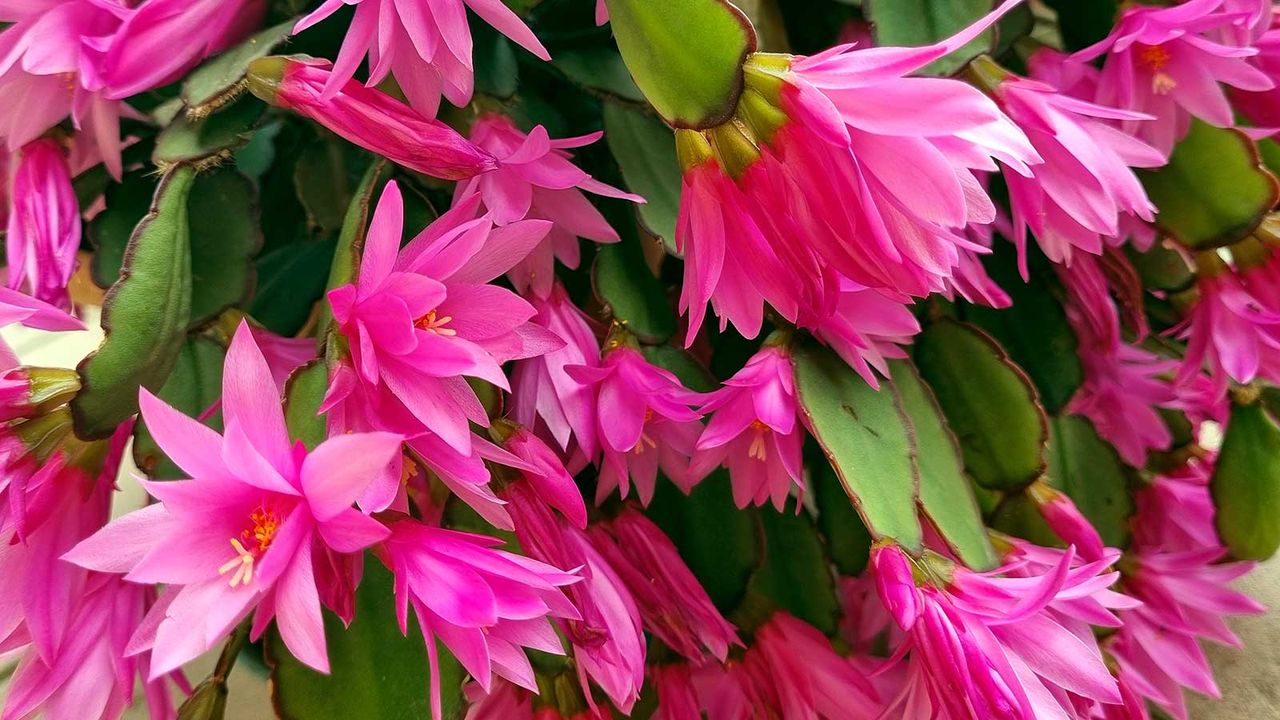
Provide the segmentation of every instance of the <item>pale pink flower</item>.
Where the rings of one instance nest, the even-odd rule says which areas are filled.
[[[503,542],[497,539],[427,526],[414,520],[402,520],[391,526],[391,534],[379,550],[396,578],[397,615],[402,633],[407,631],[407,612],[411,605],[422,631],[431,668],[432,717],[441,720],[440,683],[436,641],[437,637],[484,690],[490,690],[494,674],[530,691],[537,691],[534,672],[523,649],[530,648],[553,654],[564,654],[559,640],[547,617],[578,619],[578,613],[559,589],[581,579],[543,563],[494,548]]]
[[[121,99],[176,81],[203,59],[237,43],[260,25],[267,9],[266,0],[146,0],[131,11],[113,35],[101,68],[109,99]],[[108,0],[99,4],[112,4],[117,0]]]
[[[254,339],[265,357],[275,383],[283,392],[289,377],[294,370],[316,359],[317,355],[316,342],[314,338],[302,337],[297,338],[281,336],[260,327],[250,326]]]
[[[612,339],[599,367],[574,366],[567,369],[571,377],[584,384],[594,385],[596,396],[597,434],[604,452],[597,484],[596,502],[600,503],[616,489],[626,499],[634,483],[639,500],[646,505],[653,498],[658,470],[687,492],[695,480],[689,471],[689,461],[702,428],[699,412],[690,407],[701,403],[702,396],[685,388],[673,373],[649,363],[639,351],[621,339]]]
[[[229,630],[256,608],[252,637],[259,637],[273,618],[289,651],[303,663],[324,672],[329,668],[312,558],[318,548],[354,553],[386,538],[387,529],[351,506],[376,471],[398,460],[401,437],[387,432],[335,436],[309,453],[301,443],[291,444],[276,391],[268,367],[246,324],[241,325],[229,349],[223,374],[223,409],[226,430],[222,435],[181,414],[143,389],[140,393],[141,412],[158,444],[193,479],[173,482],[141,482],[158,503],[118,519],[63,556],[72,563],[100,572],[123,573],[129,582],[167,585],[161,600],[129,644],[131,653],[152,649],[151,678],[158,678],[220,643]]]
[[[4,287],[0,287],[0,328],[15,323],[40,330],[58,331],[84,330],[85,326],[81,321],[70,315],[64,310],[37,299]]]
[[[324,85],[324,96],[333,97],[342,85],[351,80],[366,54],[369,59],[368,87],[376,86],[392,75],[416,109],[427,116],[435,117],[442,95],[461,108],[471,99],[474,82],[472,39],[467,16],[468,9],[509,38],[543,60],[551,60],[546,50],[520,18],[500,0],[326,0],[294,26],[293,33],[299,33],[327,18],[345,6],[355,5],[355,11],[334,67],[334,75]]]
[[[1054,87],[1060,93],[1078,99],[1092,102],[1096,96],[1101,73],[1096,67],[1071,55],[1050,47],[1042,47],[1034,52],[1027,60],[1028,77]]]
[[[517,362],[511,374],[512,393],[511,397],[512,417],[522,424],[544,431],[568,457],[571,447],[587,458],[594,457],[598,451],[596,408],[593,387],[576,381],[565,369],[571,366],[597,367],[600,362],[600,347],[589,317],[571,301],[562,285],[556,284],[545,299],[529,298],[537,313],[532,321],[564,342],[562,347],[536,357]]]
[[[829,346],[872,387],[879,388],[878,375],[889,377],[888,360],[909,357],[902,346],[910,344],[916,334],[920,333],[920,325],[909,307],[908,299],[890,291],[880,291],[867,288],[845,278],[838,278],[839,295],[833,314],[816,321],[808,321],[802,318],[801,326],[811,329],[815,337]]]
[[[1223,0],[1193,0],[1171,7],[1133,5],[1123,10],[1109,36],[1074,55],[1075,60],[1090,61],[1105,55],[1095,101],[1103,105],[1151,115],[1155,120],[1122,120],[1121,127],[1166,155],[1188,130],[1193,116],[1220,128],[1234,125],[1233,112],[1220,83],[1248,91],[1265,91],[1274,87],[1274,81],[1247,61],[1259,52],[1255,49],[1224,44],[1213,39],[1214,33],[1246,19],[1250,12],[1226,9]]]
[[[1224,621],[1227,616],[1259,614],[1266,608],[1230,587],[1230,583],[1253,569],[1254,562],[1218,563],[1226,551],[1216,547],[1175,552],[1141,548],[1126,557],[1123,590],[1144,604],[1120,614],[1124,625],[1106,644],[1132,689],[1180,720],[1188,720],[1182,687],[1213,697],[1220,696],[1210,665],[1199,643],[1200,638],[1239,648],[1241,643]]]
[[[1273,128],[1280,127],[1280,89],[1273,89],[1252,92],[1230,87],[1230,96],[1233,107],[1255,124],[1265,128]],[[1256,68],[1267,77],[1273,80],[1280,77],[1280,28],[1272,26],[1250,44],[1258,53],[1248,60]]]
[[[550,223],[528,220],[496,229],[488,218],[474,219],[477,199],[461,204],[435,221],[400,250],[404,203],[398,187],[393,181],[384,188],[369,229],[357,281],[328,293],[338,330],[349,340],[351,371],[332,382],[323,410],[345,400],[359,383],[384,401],[399,403],[424,427],[461,454],[471,454],[470,422],[488,427],[488,414],[463,376],[482,379],[506,390],[509,386],[500,365],[509,360],[537,355],[557,346],[528,321],[535,315],[533,307],[510,291],[487,283],[504,272],[544,236]]]
[[[567,149],[581,147],[596,142],[604,134],[599,132],[584,136],[552,140],[543,126],[537,126],[527,136],[505,115],[486,113],[477,118],[472,126],[469,140],[498,159],[498,169],[459,183],[455,189],[455,202],[474,194],[480,194],[485,212],[500,226],[524,219],[544,219],[554,223],[547,237],[507,274],[518,291],[545,297],[550,293],[555,279],[554,271],[556,259],[570,269],[576,269],[580,261],[579,237],[602,243],[617,243],[619,236],[582,192],[643,203],[644,199],[598,181],[573,165]]]
[[[707,656],[725,662],[731,646],[742,644],[733,625],[723,618],[699,582],[681,558],[674,544],[650,519],[629,506],[609,522],[594,524],[588,532],[592,544],[620,577],[636,602],[646,629],[672,649],[694,662],[700,662]]]
[[[766,346],[754,355],[742,370],[725,382],[722,388],[708,395],[700,410],[712,418],[698,439],[690,470],[692,477],[701,478],[721,464],[729,469],[735,503],[741,508],[750,505],[762,505],[770,501],[781,512],[794,485],[800,495],[804,492],[801,451],[805,434],[797,423],[798,409],[791,357],[783,347]]]
[[[1119,704],[1123,700],[1088,624],[1073,615],[1091,609],[1109,617],[1110,596],[1095,598],[1115,581],[1116,574],[1103,572],[1114,556],[1085,565],[1075,565],[1073,550],[1065,551],[1056,565],[1047,565],[1033,575],[1000,577],[1012,570],[1026,569],[1026,564],[1016,558],[1010,566],[992,573],[978,574],[933,555],[912,562],[896,545],[878,545],[872,552],[872,564],[883,600],[908,638],[898,655],[907,652],[908,672],[906,684],[887,710],[905,717],[1006,718],[1026,720],[1049,717],[1075,717],[1076,702]],[[935,579],[916,581],[911,563],[928,564],[918,577]]]
[[[856,48],[845,44],[808,58],[755,54],[746,63],[746,93],[738,111],[743,120],[707,132],[716,139],[690,131],[679,131],[677,146],[685,172],[676,242],[686,258],[682,309],[690,309],[690,341],[701,323],[703,307],[709,299],[718,314],[750,338],[759,332],[762,300],[793,323],[801,312],[818,319],[832,313],[842,277],[869,288],[889,288],[915,297],[942,290],[959,265],[961,250],[983,250],[963,236],[969,222],[990,223],[996,211],[974,173],[996,170],[994,158],[1023,175],[1039,158],[1023,134],[992,101],[970,85],[950,79],[904,77],[973,37],[1018,3],[1011,0],[977,24],[945,42],[923,48]],[[927,106],[935,111],[923,115],[916,110]]]
[[[121,0],[51,0],[39,2],[9,2],[0,7],[0,21],[13,23],[0,32],[0,95],[7,99],[0,111],[0,136],[11,153],[37,138],[68,117],[98,151],[114,177],[119,178],[122,171],[120,154],[119,117],[128,110],[120,101],[108,99],[103,69],[110,42],[132,10]]]
[[[1152,222],[1155,208],[1130,167],[1158,167],[1167,161],[1160,152],[1124,133],[1105,121],[1142,120],[1147,116],[1090,103],[1061,94],[1048,85],[1013,75],[999,80],[992,93],[1003,110],[1023,130],[1044,162],[1031,168],[1030,178],[1014,173],[1005,174],[1013,214],[1013,239],[1018,246],[1021,271],[1027,278],[1025,245],[1028,226],[1051,261],[1070,265],[1075,250],[1097,255],[1102,253],[1107,239],[1121,234],[1120,217],[1127,214]]]
[[[960,260],[953,275],[945,281],[942,295],[953,302],[958,295],[969,303],[997,309],[1003,309],[1012,306],[1012,298],[989,276],[978,252],[970,250],[960,252]],[[989,225],[970,225],[966,233],[969,238],[989,250],[993,243],[993,234]]]
[[[425,115],[381,92],[350,80],[340,84],[333,96],[325,96],[324,89],[332,73],[326,61],[268,57],[253,62],[249,68],[249,89],[263,100],[292,111],[317,122],[350,142],[417,172],[448,180],[464,179],[496,169],[496,160],[443,123]]]
[[[578,568],[583,581],[563,588],[581,619],[560,619],[559,624],[565,637],[571,644],[581,686],[588,702],[592,704],[589,681],[594,680],[619,710],[629,714],[644,683],[646,647],[640,611],[626,585],[606,558],[595,550],[585,533],[554,514],[525,481],[509,484],[503,494],[515,523],[515,533],[523,551],[530,556],[557,567]]]
[[[21,290],[43,301],[62,307],[70,307],[67,286],[76,266],[76,254],[80,246],[81,232],[80,208],[72,183],[67,154],[59,142],[51,138],[42,138],[23,146],[16,154],[10,190],[10,206],[5,244],[9,271],[9,287]]]

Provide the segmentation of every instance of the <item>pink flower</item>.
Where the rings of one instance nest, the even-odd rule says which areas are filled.
[[[587,511],[580,491],[561,461],[543,441],[526,428],[516,426],[504,443],[504,448],[525,463],[527,467],[520,470],[522,476],[547,505],[557,510],[576,527],[585,528],[587,524]]]
[[[410,4],[393,0],[326,0],[321,5],[297,23],[292,31],[296,34],[327,18],[344,6],[355,5],[355,12],[334,66],[334,76],[323,85],[325,98],[333,97],[342,85],[351,80],[365,55],[369,57],[369,77],[366,84],[371,88],[392,75],[417,110],[427,116],[435,117],[442,94],[460,108],[470,101],[473,90],[472,40],[467,17],[468,9],[509,38],[543,60],[551,60],[546,50],[520,18],[500,0],[424,0]]]
[[[267,9],[266,0],[147,0],[127,15],[113,36],[102,66],[103,79],[107,87],[107,98],[121,99],[177,80],[204,58],[237,43],[260,25]]]
[[[655,688],[657,699],[657,706],[652,716],[652,720],[690,720],[702,717],[700,705],[688,666],[682,663],[654,666],[649,669],[650,684]]]
[[[1142,548],[1126,557],[1124,591],[1142,602],[1142,606],[1120,613],[1124,625],[1107,645],[1134,690],[1180,720],[1186,720],[1187,714],[1181,688],[1185,687],[1215,698],[1219,696],[1213,673],[1198,640],[1202,638],[1239,648],[1241,644],[1225,623],[1225,616],[1259,614],[1266,609],[1246,596],[1230,588],[1231,581],[1251,571],[1255,564],[1246,562],[1217,564],[1226,551],[1214,547],[1187,551],[1166,551]]]
[[[1199,269],[1199,297],[1178,329],[1178,337],[1187,341],[1187,352],[1177,382],[1183,383],[1207,367],[1222,389],[1227,377],[1244,384],[1260,376],[1274,383],[1280,382],[1280,308],[1265,307],[1241,281],[1241,277],[1220,259],[1208,253],[1201,253],[1197,258]]]
[[[556,284],[545,299],[534,297],[529,299],[537,314],[532,321],[563,341],[563,346],[539,356],[517,362],[511,375],[512,395],[512,417],[520,423],[543,431],[564,451],[569,452],[572,443],[581,455],[591,458],[598,452],[597,421],[593,387],[576,381],[565,369],[571,366],[597,367],[600,363],[600,346],[590,321],[584,312],[573,304],[563,286]]]
[[[254,339],[265,357],[275,383],[283,392],[289,377],[294,370],[317,358],[316,341],[312,338],[296,338],[280,336],[260,327],[250,326]]]
[[[644,198],[627,193],[595,180],[572,164],[566,149],[585,146],[597,141],[603,133],[551,141],[544,126],[536,126],[528,136],[521,132],[507,116],[486,112],[472,124],[471,141],[498,159],[498,169],[457,184],[454,202],[474,194],[480,194],[484,208],[496,224],[501,226],[527,218],[550,220],[554,225],[543,242],[509,272],[509,277],[518,292],[530,291],[538,297],[547,297],[554,283],[554,266],[556,258],[569,269],[576,269],[580,263],[579,236],[601,243],[616,243],[620,238],[582,192],[644,203]]]
[[[1025,493],[1036,505],[1041,515],[1052,532],[1068,544],[1076,548],[1081,559],[1088,563],[1102,559],[1107,550],[1098,532],[1082,514],[1070,497],[1052,488],[1039,480],[1026,487]]]
[[[690,338],[701,323],[701,307],[710,299],[717,312],[750,338],[758,332],[761,300],[793,323],[802,311],[818,319],[831,313],[842,276],[867,288],[887,288],[918,297],[940,290],[959,264],[961,250],[982,250],[964,237],[963,230],[970,222],[991,222],[996,210],[973,173],[997,169],[993,157],[1023,175],[1039,158],[1021,131],[982,93],[961,81],[904,77],[973,37],[1018,2],[1011,0],[983,20],[944,43],[924,48],[858,48],[842,45],[809,58],[755,54],[745,63],[746,89],[735,121],[704,132],[679,130],[676,144],[685,173],[677,242],[686,259],[683,307],[691,309]],[[924,117],[917,110],[925,105],[934,109]]]
[[[1074,616],[1089,609],[1116,624],[1106,609],[1115,604],[1109,594],[1097,599],[1115,579],[1115,573],[1101,574],[1114,556],[1086,565],[1074,565],[1074,552],[1067,550],[1055,567],[1051,565],[1033,575],[1000,578],[1001,574],[1025,568],[1016,558],[1012,565],[990,574],[976,574],[932,554],[913,562],[895,545],[878,545],[872,552],[881,596],[908,638],[899,653],[909,652],[907,683],[885,712],[914,718],[931,716],[1033,719],[1047,717],[1075,717],[1076,702],[1118,704],[1123,700],[1100,651],[1088,622]],[[919,585],[911,568],[912,563],[920,563]]]
[[[1214,523],[1215,509],[1209,487],[1213,466],[1212,460],[1204,461],[1193,459],[1180,467],[1157,476],[1145,487],[1135,494],[1137,522],[1133,523],[1134,543],[1139,546],[1177,552],[1220,547],[1221,543]]]
[[[563,588],[581,619],[560,619],[561,632],[571,644],[581,686],[588,701],[594,707],[588,682],[594,680],[620,711],[629,713],[638,697],[644,681],[646,647],[640,612],[627,587],[605,557],[594,549],[586,534],[552,513],[527,483],[521,481],[507,485],[503,497],[508,501],[520,547],[530,556],[557,567],[579,568],[584,581]]]
[[[38,716],[53,720],[117,720],[134,703],[135,683],[141,679],[150,719],[171,720],[177,716],[168,682],[188,693],[192,690],[180,671],[151,680],[148,655],[129,655],[128,638],[140,624],[152,603],[153,589],[127,583],[113,576],[91,573],[69,624],[68,640],[55,656],[47,661],[36,653],[27,653],[19,663],[9,686],[1,717],[7,720]]]
[[[71,176],[66,153],[56,139],[42,138],[23,146],[18,152],[12,180],[11,200],[5,244],[8,261],[10,288],[23,290],[42,301],[64,307],[70,306],[67,287],[74,270],[81,237],[81,221],[79,204],[71,183]]]
[[[470,422],[488,426],[488,415],[463,376],[479,378],[506,390],[509,386],[500,365],[508,360],[538,355],[557,345],[528,322],[534,315],[533,307],[510,291],[487,283],[504,272],[545,236],[549,222],[526,221],[495,230],[489,218],[473,219],[478,200],[462,203],[441,217],[400,250],[404,205],[398,186],[392,181],[384,189],[368,232],[357,281],[328,293],[337,326],[350,345],[352,371],[332,382],[324,410],[348,398],[358,382],[383,401],[401,404],[423,429],[429,430],[459,453],[470,454]],[[408,427],[396,431],[411,435],[419,433]]]
[[[758,680],[766,679],[772,687],[769,696],[777,716],[782,718],[867,719],[882,717],[878,694],[862,672],[846,658],[836,654],[829,641],[819,630],[779,610],[756,633],[756,645],[748,652],[747,663],[753,666]]]
[[[431,527],[412,520],[402,520],[391,526],[391,534],[382,547],[386,563],[396,576],[397,615],[402,633],[407,631],[407,612],[411,605],[423,632],[432,672],[431,687],[433,718],[441,719],[439,667],[434,643],[438,637],[484,690],[490,690],[494,673],[530,691],[538,690],[533,671],[523,648],[563,655],[560,641],[546,617],[578,619],[578,614],[559,589],[581,578],[534,560],[493,548],[503,541],[492,538]]]
[[[1155,209],[1130,167],[1158,167],[1167,161],[1161,153],[1111,126],[1107,120],[1143,120],[1146,116],[1092,104],[1057,92],[1050,86],[1028,79],[1011,76],[996,79],[993,94],[1000,106],[1025,133],[1045,163],[1033,166],[1029,178],[1012,172],[1005,175],[1013,213],[1014,241],[1018,244],[1022,273],[1026,279],[1025,241],[1028,226],[1051,261],[1070,265],[1074,250],[1101,255],[1106,239],[1121,235],[1120,216],[1127,214],[1152,222]]]
[[[53,0],[31,3],[11,3],[0,14],[4,21],[14,23],[0,32],[0,95],[8,100],[0,111],[0,133],[10,153],[33,141],[68,117],[99,151],[106,166],[117,179],[121,174],[119,116],[127,110],[120,102],[108,99],[102,72],[110,41],[131,11],[125,4],[108,0]]]
[[[31,328],[49,331],[85,330],[84,324],[64,310],[37,299],[8,288],[0,287],[0,328],[17,322]]]
[[[809,328],[818,339],[832,348],[872,387],[879,388],[878,375],[889,377],[888,359],[905,359],[908,353],[900,346],[910,344],[921,328],[908,304],[908,299],[894,292],[869,289],[845,278],[838,278],[839,293],[833,314],[819,320],[801,319],[801,327]]]
[[[568,368],[569,376],[582,383],[596,387],[598,432],[604,455],[597,486],[596,502],[600,503],[617,488],[626,499],[634,482],[641,504],[648,504],[655,490],[658,470],[687,492],[695,480],[689,471],[689,461],[702,428],[699,413],[691,407],[701,402],[701,395],[685,388],[673,373],[650,364],[638,350],[625,344],[626,339],[614,337],[600,367],[578,366]]]
[[[637,510],[627,507],[611,521],[593,526],[588,532],[592,544],[623,581],[635,600],[646,628],[669,647],[694,662],[701,662],[708,655],[722,662],[726,660],[730,646],[741,645],[735,629],[718,611],[697,579],[685,564],[671,540],[650,520]]]
[[[725,382],[722,388],[708,395],[700,412],[713,415],[698,440],[690,471],[691,476],[701,478],[721,464],[729,468],[735,502],[741,508],[750,504],[763,505],[770,500],[778,510],[782,511],[793,485],[801,495],[804,491],[801,450],[805,433],[797,426],[796,392],[790,355],[782,347],[766,346],[754,355],[742,370]]]
[[[249,68],[249,89],[262,100],[290,110],[317,122],[347,140],[412,170],[447,180],[464,179],[496,169],[496,160],[443,123],[422,114],[379,91],[349,80],[341,84],[331,96],[323,91],[333,74],[325,61],[268,57],[252,62]]]
[[[1101,41],[1073,55],[1076,60],[1087,61],[1106,55],[1095,101],[1104,105],[1154,116],[1152,121],[1123,120],[1120,127],[1165,154],[1186,134],[1193,116],[1221,128],[1234,125],[1232,110],[1220,83],[1249,91],[1264,91],[1275,87],[1271,79],[1247,62],[1258,50],[1226,44],[1211,39],[1214,32],[1242,21],[1250,13],[1224,9],[1222,0],[1190,0],[1174,7],[1130,6],[1122,12],[1110,35]]]
[[[1231,88],[1229,93],[1233,107],[1255,124],[1268,128],[1280,127],[1280,90],[1274,87],[1268,90],[1252,91]],[[1267,27],[1271,22],[1269,17],[1268,22],[1264,25],[1265,33],[1252,42],[1252,46],[1258,53],[1250,58],[1248,62],[1269,78],[1275,79],[1280,76],[1280,28],[1273,26]]]
[[[130,643],[131,651],[152,650],[151,678],[159,678],[217,644],[233,626],[256,608],[252,637],[259,637],[274,617],[287,647],[299,660],[323,672],[329,669],[312,557],[320,550],[354,553],[384,539],[389,531],[351,506],[374,472],[398,459],[401,437],[386,432],[335,436],[308,454],[301,442],[291,446],[277,395],[268,367],[246,324],[241,325],[229,349],[223,376],[223,409],[226,429],[222,436],[181,414],[144,390],[139,394],[142,414],[161,449],[194,479],[143,485],[160,502],[118,519],[64,556],[68,561],[98,572],[123,573],[129,582],[167,585],[159,604]]]

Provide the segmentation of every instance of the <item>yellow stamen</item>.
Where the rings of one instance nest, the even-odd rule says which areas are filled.
[[[418,319],[415,323],[415,327],[444,336],[456,336],[456,331],[445,327],[452,320],[451,316],[438,317],[436,310],[431,310],[424,316]]]
[[[1163,71],[1171,59],[1170,53],[1161,45],[1142,45],[1138,51],[1139,62],[1153,72],[1152,81],[1152,91],[1157,94],[1163,95],[1173,90],[1177,85],[1176,81],[1169,75]]]
[[[657,443],[642,429],[639,440],[633,450],[637,455],[644,454],[646,446],[651,449],[657,449]],[[646,408],[644,422],[646,425],[654,418],[654,412],[652,408]]]
[[[280,517],[273,511],[261,506],[250,513],[251,527],[243,530],[239,538],[233,537],[228,540],[237,555],[219,568],[219,574],[224,575],[235,570],[229,583],[232,588],[252,583],[254,574],[254,566],[257,559],[269,549],[280,526]]]
[[[751,458],[762,461],[767,460],[767,445],[765,441],[766,436],[772,429],[759,420],[755,420],[751,424],[750,428],[756,431],[748,450],[748,454]]]

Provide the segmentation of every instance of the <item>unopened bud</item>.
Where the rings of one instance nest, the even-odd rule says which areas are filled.
[[[276,96],[283,79],[288,61],[285,56],[268,56],[251,61],[248,67],[246,77],[249,91],[255,96],[269,104],[277,105]]]

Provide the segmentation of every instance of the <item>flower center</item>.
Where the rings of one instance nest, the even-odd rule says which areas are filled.
[[[651,449],[657,449],[657,442],[642,429],[639,440],[633,450],[635,454],[639,455],[644,453],[647,447]],[[652,408],[646,408],[644,422],[646,426],[654,418],[654,412]]]
[[[1176,81],[1163,71],[1171,59],[1170,53],[1161,45],[1142,45],[1138,51],[1139,62],[1153,73],[1152,82],[1152,91],[1157,94],[1163,95],[1174,89],[1177,85]]]
[[[772,430],[769,426],[757,419],[751,423],[750,427],[754,432],[754,436],[748,450],[749,457],[761,461],[767,460],[767,446],[765,438]]]
[[[438,316],[436,310],[431,310],[427,314],[420,318],[415,323],[415,327],[443,336],[456,336],[456,330],[445,327],[452,321],[452,316]]]
[[[239,537],[233,537],[228,540],[237,555],[219,568],[219,575],[233,573],[229,583],[232,588],[252,582],[256,559],[260,557],[269,549],[280,526],[280,518],[277,513],[261,505],[251,513],[249,518],[251,526],[242,531]]]

